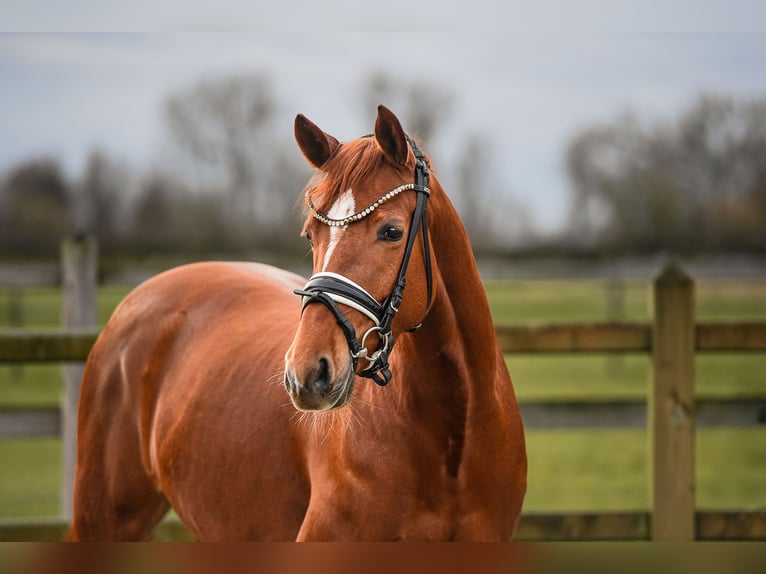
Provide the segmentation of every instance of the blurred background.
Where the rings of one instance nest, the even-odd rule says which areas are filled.
[[[391,108],[432,157],[434,169],[469,231],[497,323],[625,321],[651,321],[651,281],[664,261],[675,260],[694,278],[698,320],[766,320],[766,5],[753,1],[601,2],[539,1],[533,6],[483,0],[449,8],[432,0],[383,7],[363,0],[350,7],[334,1],[308,7],[230,2],[227,8],[133,3],[131,8],[91,6],[90,20],[78,20],[69,9],[41,9],[37,1],[12,1],[3,15],[7,28],[22,32],[0,36],[0,328],[57,328],[61,312],[59,252],[63,237],[95,236],[99,245],[98,325],[103,325],[118,302],[137,281],[181,262],[210,258],[260,260],[309,274],[311,259],[302,238],[299,196],[311,173],[293,140],[293,117],[301,112],[342,141],[370,134],[379,102]],[[651,506],[651,455],[645,428],[581,424],[568,430],[554,421],[553,428],[529,428],[530,480],[527,511],[644,510]],[[521,404],[580,401],[644,404],[652,365],[647,355],[515,355],[506,357]],[[697,505],[701,508],[766,508],[766,413],[744,423],[698,430],[696,446]],[[57,515],[60,507],[60,442],[56,436],[0,439],[0,519]],[[766,392],[765,354],[721,353],[696,358],[696,397],[764,404]],[[61,384],[57,365],[0,365],[0,409],[58,410]],[[156,30],[151,33],[80,33],[84,30]],[[69,34],[35,33],[44,28]]]
[[[55,256],[61,236],[79,232],[97,236],[105,255],[249,253],[255,251],[300,250],[297,198],[310,173],[292,138],[292,119],[301,112],[343,141],[370,132],[378,103],[389,105],[432,156],[439,178],[459,209],[478,252],[495,255],[524,254],[617,255],[671,252],[684,254],[761,253],[766,246],[766,45],[762,35],[657,33],[490,36],[432,33],[340,34],[317,38],[303,34],[157,34],[16,35],[0,37],[2,127],[0,135],[0,256]]]

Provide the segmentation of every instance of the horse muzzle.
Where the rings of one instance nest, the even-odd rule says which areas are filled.
[[[345,405],[350,399],[354,384],[354,373],[350,368],[338,373],[327,358],[322,357],[313,363],[305,363],[301,365],[292,365],[288,358],[286,365],[284,384],[294,406],[300,411],[323,411],[336,409]]]
[[[334,317],[346,340],[352,363],[352,370],[360,376],[372,379],[379,385],[384,386],[389,382],[391,375],[388,365],[388,355],[393,345],[393,337],[391,331],[391,322],[401,303],[401,292],[404,287],[404,278],[383,305],[376,300],[363,288],[353,281],[340,274],[328,272],[321,272],[312,276],[303,288],[294,292],[302,297],[302,310],[314,303],[320,303],[326,307]],[[356,310],[371,320],[373,326],[363,333],[360,341],[353,325],[339,305]],[[377,347],[371,351],[367,348],[367,339],[377,340]],[[365,366],[358,371],[360,359]]]

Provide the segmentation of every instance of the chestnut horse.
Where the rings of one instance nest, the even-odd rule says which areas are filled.
[[[392,112],[380,105],[373,135],[342,144],[299,114],[294,133],[304,155],[318,171],[307,188],[305,233],[313,248],[314,276],[308,281],[285,271],[254,263],[197,263],[165,272],[140,285],[120,304],[98,339],[88,359],[80,397],[73,522],[67,537],[72,540],[145,540],[170,506],[199,540],[509,540],[515,531],[526,487],[526,454],[519,408],[495,335],[489,307],[464,227],[425,159]]]

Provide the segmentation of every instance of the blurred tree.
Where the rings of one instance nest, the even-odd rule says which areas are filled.
[[[487,158],[486,153],[482,153],[482,145],[479,138],[475,136],[467,137],[463,148],[463,155],[457,166],[457,185],[454,200],[461,217],[474,246],[481,244],[485,245],[492,241],[488,235],[489,229],[486,225],[487,210],[485,206],[489,200],[487,196]]]
[[[512,244],[519,244],[532,235],[529,213],[494,176],[493,155],[490,143],[481,134],[471,133],[461,138],[453,168],[450,172],[438,169],[441,181],[448,187],[450,195],[462,218],[475,249],[484,251],[508,248]],[[383,72],[374,72],[366,78],[362,87],[362,102],[368,123],[374,122],[378,104],[384,104],[397,114],[406,129],[418,140],[422,142],[425,150],[439,153],[439,136],[453,127],[449,122],[454,100],[452,92],[436,83],[420,79],[410,80]]]
[[[297,215],[302,211],[304,206],[301,200],[301,193],[310,177],[312,171],[305,160],[300,154],[292,137],[275,144],[273,163],[269,172],[268,186],[271,192],[268,198],[268,204],[263,206],[263,212],[270,214],[269,218],[262,222],[261,242],[266,247],[273,249],[293,248],[302,250],[306,244],[304,239],[299,236],[300,226]]]
[[[70,207],[70,195],[67,182],[57,162],[50,159],[35,159],[23,163],[11,169],[0,187],[0,248],[7,253],[22,255],[58,255],[60,239],[74,232],[74,222]]]
[[[570,228],[574,239],[607,246],[611,250],[632,250],[649,251],[663,249],[690,251],[733,249],[766,249],[766,212],[762,198],[766,167],[766,101],[737,101],[721,96],[703,96],[675,123],[650,129],[640,125],[632,116],[624,116],[609,124],[588,129],[576,136],[568,147],[566,155],[567,171],[574,194]]]
[[[201,255],[219,252],[234,248],[227,234],[227,226],[222,213],[223,209],[220,195],[212,194],[193,194],[175,175],[156,171],[147,176],[142,185],[135,203],[127,233],[130,250],[143,254],[156,253],[191,253]]]
[[[374,72],[367,77],[362,87],[362,102],[367,123],[374,121],[379,103],[385,105],[398,116],[407,130],[416,138],[431,145],[436,133],[451,109],[454,97],[451,92],[439,85],[422,79],[410,80],[395,77],[383,72]]]
[[[131,239],[132,249],[140,253],[164,252],[177,251],[181,248],[183,239],[178,234],[178,224],[175,207],[178,203],[175,197],[174,186],[170,178],[162,174],[155,173],[149,176],[144,183],[136,200],[132,214],[132,223],[129,230],[129,235]]]
[[[97,150],[90,154],[79,183],[75,188],[74,207],[77,229],[98,238],[101,250],[107,253],[115,249],[119,241],[120,227],[121,222],[120,218],[128,191],[128,177],[126,171],[102,152]]]
[[[487,139],[474,134],[461,139],[461,155],[458,159],[455,185],[450,188],[450,192],[468,233],[475,251],[492,252],[516,248],[534,239],[534,232],[528,210],[508,188],[506,182],[499,180],[494,164],[493,149]]]
[[[202,82],[192,89],[172,95],[166,104],[166,120],[175,144],[191,161],[201,179],[207,179],[206,187],[217,187],[226,194],[226,215],[230,223],[229,229],[245,244],[258,235],[259,223],[271,220],[271,215],[262,209],[273,196],[266,177],[274,157],[273,127],[275,100],[270,79],[261,73]]]

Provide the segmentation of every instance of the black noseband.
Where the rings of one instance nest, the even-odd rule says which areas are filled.
[[[342,220],[336,220],[316,210],[313,205],[309,204],[312,214],[318,221],[331,226],[344,226],[363,218],[384,202],[406,190],[417,192],[416,206],[411,219],[407,244],[394,288],[384,303],[380,304],[363,288],[344,276],[333,273],[318,273],[312,276],[302,290],[294,291],[303,297],[302,303],[303,309],[311,303],[322,303],[331,311],[343,331],[351,354],[354,373],[362,357],[370,364],[358,374],[363,377],[370,378],[379,385],[384,386],[392,379],[387,357],[394,346],[391,325],[401,303],[405,286],[405,277],[419,228],[422,232],[423,238],[427,293],[426,314],[430,307],[432,296],[432,272],[426,213],[429,194],[429,173],[425,158],[411,138],[406,136],[417,160],[414,184],[406,184],[388,192],[362,211]],[[370,318],[374,324],[359,341],[353,326],[340,308],[338,304],[355,309]],[[368,354],[365,344],[367,337],[372,333],[378,333],[378,346],[372,354]],[[409,330],[416,331],[422,323]]]

